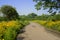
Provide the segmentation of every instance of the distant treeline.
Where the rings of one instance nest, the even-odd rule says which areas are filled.
[[[49,20],[53,21],[60,20],[60,14],[51,15],[45,14],[40,15],[40,16],[34,13],[31,13],[27,15],[21,15],[19,16],[19,20],[25,21],[23,20],[30,20],[28,21],[33,20],[45,20],[49,21]],[[4,20],[8,20],[4,17],[0,17],[0,21]]]
[[[30,13],[32,14],[28,14],[26,17],[26,15],[22,15],[20,16],[20,20],[44,20],[51,21],[55,21],[60,20],[60,14],[53,14],[55,15],[51,14],[50,15],[46,14],[43,14],[39,16],[37,14],[33,13]]]

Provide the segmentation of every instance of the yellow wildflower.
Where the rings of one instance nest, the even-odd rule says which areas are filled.
[[[49,23],[48,21],[46,25],[48,26],[52,26],[56,24],[55,22],[51,21]]]

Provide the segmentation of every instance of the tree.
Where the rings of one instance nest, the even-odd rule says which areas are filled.
[[[34,13],[30,13],[32,14],[28,14],[28,17],[32,19],[33,19],[38,15]]]
[[[45,9],[50,9],[48,10],[49,13],[56,13],[58,11],[60,12],[60,0],[32,0],[37,3],[35,6],[37,10],[40,10],[43,7],[43,9],[45,10]],[[54,10],[54,9],[56,9]],[[56,10],[56,11],[55,11]]]
[[[11,6],[7,5],[4,5],[1,7],[1,11],[7,19],[12,20],[13,19],[17,19],[19,16],[15,8]]]

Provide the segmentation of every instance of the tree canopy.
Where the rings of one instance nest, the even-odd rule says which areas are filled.
[[[50,13],[56,13],[57,11],[60,12],[60,0],[32,0],[37,3],[35,6],[37,10],[40,10],[43,6],[44,11],[46,9],[50,9],[47,11]],[[56,10],[56,11],[55,12],[55,10]]]
[[[7,5],[4,5],[1,7],[1,11],[8,20],[9,18],[9,20],[18,18],[19,15],[18,14],[15,8],[11,6]]]
[[[27,15],[31,18],[34,18],[38,15],[34,13],[31,13]]]

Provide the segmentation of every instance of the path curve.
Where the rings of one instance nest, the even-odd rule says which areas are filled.
[[[60,38],[52,34],[47,32],[44,28],[45,27],[43,27],[40,25],[36,23],[31,23],[25,27],[25,32],[21,34],[20,34],[17,36],[17,40],[60,40]]]

